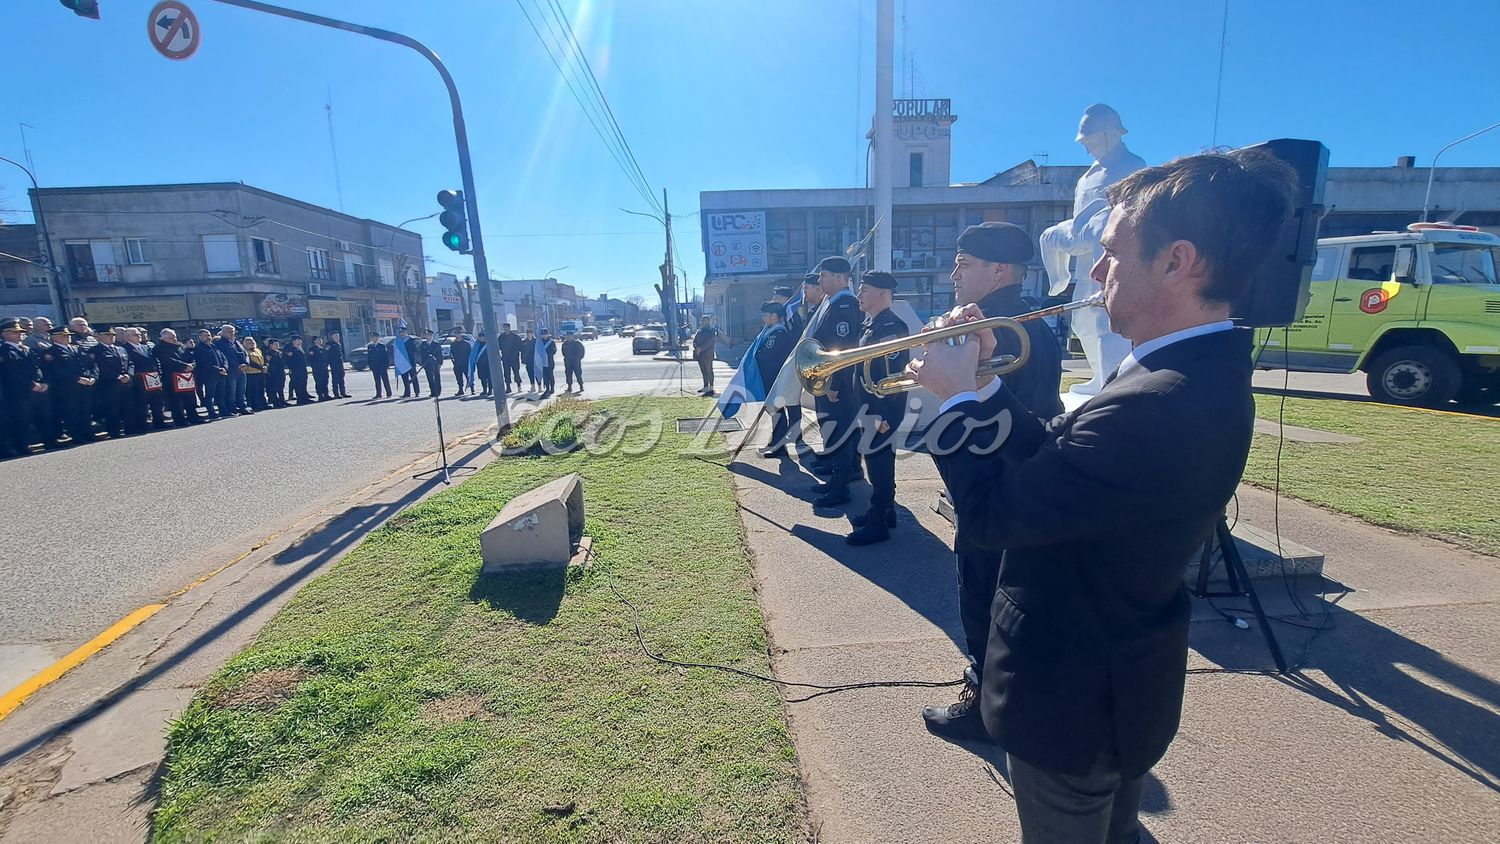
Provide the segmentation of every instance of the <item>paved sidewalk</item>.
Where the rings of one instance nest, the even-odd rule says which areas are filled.
[[[1190,676],[1181,733],[1147,785],[1144,825],[1159,841],[1410,842],[1487,842],[1500,840],[1500,642],[1494,627],[1500,603],[1500,560],[1379,528],[1282,498],[1278,513],[1282,536],[1327,553],[1326,573],[1339,590],[1323,605],[1304,581],[1296,594],[1316,615],[1299,619],[1286,583],[1257,582],[1270,613],[1301,624],[1319,624],[1325,606],[1333,627],[1316,638],[1300,679],[1217,672]],[[930,509],[941,484],[929,459],[907,455],[898,462],[900,524],[891,542],[856,550],[843,543],[849,526],[842,512],[814,512],[808,491],[814,479],[791,461],[761,460],[748,448],[734,471],[777,672],[784,679],[826,683],[895,679],[953,680],[962,669],[950,527]],[[927,734],[918,713],[925,703],[952,699],[952,689],[883,688],[826,695],[787,705],[819,842],[1015,841],[1020,837],[1008,788],[991,763],[992,746],[958,746]],[[1191,668],[1267,669],[1273,666],[1258,629],[1238,630],[1202,601],[1195,601]],[[1270,494],[1243,486],[1238,499],[1242,519],[1269,531],[1275,522]],[[1278,623],[1272,625],[1290,661],[1302,655],[1311,631]],[[849,513],[862,512],[868,487],[861,484]],[[1244,600],[1223,599],[1220,607],[1244,607]]]

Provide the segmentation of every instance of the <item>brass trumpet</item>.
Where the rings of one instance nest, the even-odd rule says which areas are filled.
[[[1018,355],[999,355],[979,363],[979,376],[1002,375],[1015,371],[1026,363],[1030,352],[1030,338],[1021,323],[1053,316],[1088,307],[1104,306],[1103,291],[1084,299],[1034,311],[1013,317],[991,317],[967,323],[938,328],[932,327],[918,334],[840,351],[828,351],[814,338],[805,338],[793,349],[793,364],[805,390],[816,397],[829,392],[831,375],[850,366],[863,364],[861,375],[864,388],[874,396],[890,396],[917,387],[916,381],[903,373],[874,381],[870,364],[881,357],[935,342],[963,343],[969,335],[982,330],[1007,329],[1016,334],[1020,347]]]

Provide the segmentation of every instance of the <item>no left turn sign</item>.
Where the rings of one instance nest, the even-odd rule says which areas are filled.
[[[159,3],[151,10],[148,20],[148,34],[154,48],[162,55],[171,60],[186,60],[195,53],[201,41],[201,30],[195,15],[180,0],[166,0]]]

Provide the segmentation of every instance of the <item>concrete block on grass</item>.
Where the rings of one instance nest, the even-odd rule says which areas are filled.
[[[517,496],[511,500],[481,534],[483,573],[488,574],[543,567],[567,566],[583,536],[584,514],[582,478],[575,472]]]

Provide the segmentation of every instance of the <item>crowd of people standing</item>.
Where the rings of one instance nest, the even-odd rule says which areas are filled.
[[[46,317],[0,319],[0,457],[24,456],[38,446],[51,451],[91,442],[101,437],[118,438],[173,427],[181,428],[282,407],[350,397],[345,386],[345,352],[338,332],[312,338],[311,347],[296,333],[286,339],[239,337],[236,326],[225,323],[216,335],[206,327],[183,339],[173,328],[162,329],[154,340],[140,327],[92,327],[80,316],[56,327]]]

